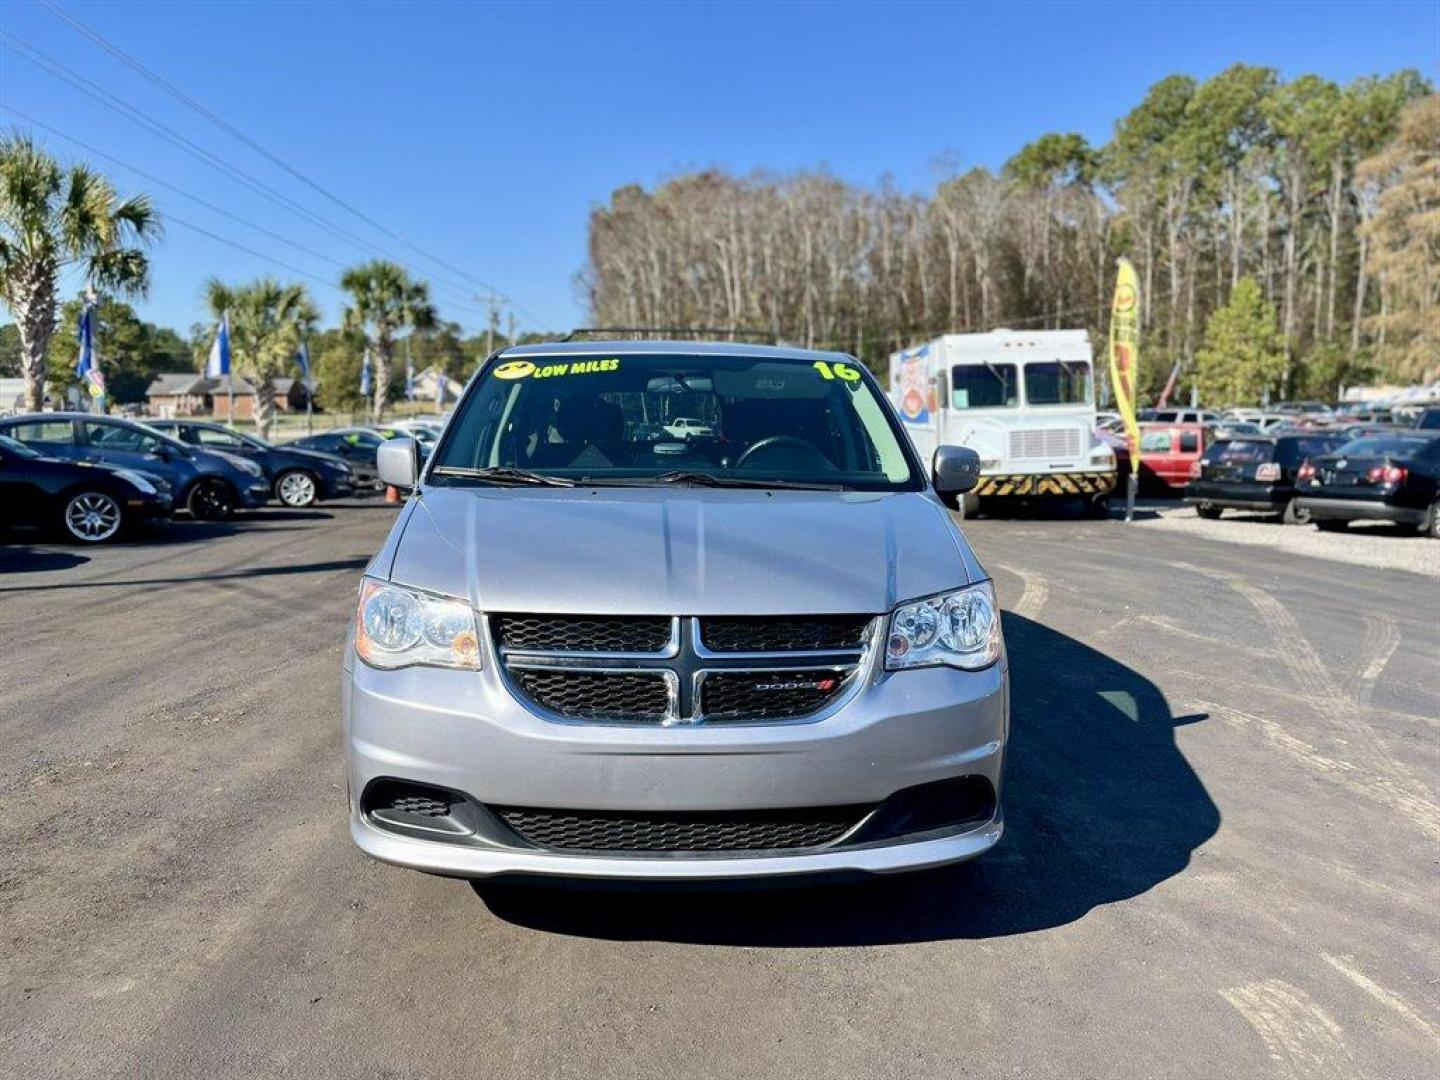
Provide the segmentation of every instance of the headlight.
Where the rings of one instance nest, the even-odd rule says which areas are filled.
[[[893,670],[925,666],[944,665],[971,670],[983,668],[998,660],[1003,650],[1001,625],[992,585],[989,581],[900,606],[891,614],[886,643],[886,668]]]
[[[1092,461],[1107,463],[1113,463],[1115,458],[1114,450],[1108,445],[1102,444],[1091,450],[1090,455]]]
[[[157,488],[142,474],[129,470],[117,470],[116,475],[124,479],[141,492],[148,495],[157,494]]]
[[[476,669],[480,666],[478,630],[474,611],[464,602],[366,578],[359,594],[355,640],[356,652],[362,660],[373,667],[391,669],[414,665],[426,665]]]

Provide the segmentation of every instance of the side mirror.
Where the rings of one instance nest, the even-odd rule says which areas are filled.
[[[979,455],[969,448],[953,446],[940,446],[935,451],[932,467],[932,479],[935,490],[942,496],[963,494],[974,488],[979,482],[981,466]]]
[[[163,462],[169,462],[171,459],[171,454],[169,448],[162,446],[158,446],[151,452],[153,457]]]
[[[418,477],[419,469],[418,447],[414,439],[407,437],[396,437],[383,442],[377,449],[377,467],[380,480],[387,485],[407,489],[413,487]]]

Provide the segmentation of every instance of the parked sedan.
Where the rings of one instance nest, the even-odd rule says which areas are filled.
[[[1295,503],[1295,477],[1307,459],[1328,453],[1344,444],[1344,438],[1321,434],[1297,434],[1227,439],[1215,442],[1192,467],[1192,479],[1185,489],[1185,501],[1195,506],[1198,516],[1210,519],[1219,518],[1224,509],[1256,511],[1277,514],[1288,524],[1302,524],[1310,519]]]
[[[71,461],[85,461],[156,474],[172,486],[176,507],[186,507],[195,518],[214,520],[229,517],[236,509],[261,507],[269,496],[269,485],[259,465],[238,456],[190,447],[142,424],[110,416],[56,412],[9,417],[0,422],[0,433],[23,443],[42,454]]]
[[[1420,432],[1377,435],[1348,442],[1331,453],[1308,462],[1298,471],[1297,505],[1311,514],[1318,528],[1338,531],[1354,520],[1379,520],[1414,526],[1419,531],[1440,538],[1440,438]]]
[[[315,451],[340,457],[353,470],[357,483],[379,486],[376,456],[379,446],[389,439],[410,434],[393,428],[349,427],[312,435],[284,444],[284,448]],[[431,446],[417,439],[422,460],[428,456]]]
[[[126,469],[49,457],[7,436],[0,435],[0,525],[22,525],[57,530],[81,544],[107,542],[145,521],[170,517],[173,506],[169,485],[160,477]]]
[[[239,432],[214,422],[193,420],[155,420],[147,425],[185,443],[206,450],[217,450],[247,458],[260,466],[265,474],[274,498],[290,508],[306,508],[319,501],[346,497],[354,492],[354,473],[343,459],[333,454],[272,444],[253,435]]]

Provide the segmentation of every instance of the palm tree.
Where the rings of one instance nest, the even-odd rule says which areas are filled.
[[[393,353],[397,334],[403,331],[425,330],[435,326],[436,316],[425,282],[413,281],[403,267],[384,260],[376,260],[347,270],[341,280],[342,287],[351,294],[352,301],[344,313],[345,327],[364,332],[373,349],[375,361],[372,415],[375,422],[379,422],[389,400]]]
[[[65,167],[27,136],[17,134],[0,138],[0,293],[15,319],[21,339],[27,410],[38,410],[42,405],[46,351],[56,328],[59,276],[65,268],[78,264],[88,287],[113,295],[143,295],[148,287],[149,262],[141,246],[158,235],[160,224],[149,198],[141,194],[122,199],[107,179],[81,163]]]
[[[254,402],[253,414],[261,439],[268,438],[274,415],[273,380],[293,368],[301,342],[313,331],[320,315],[304,285],[283,283],[267,277],[239,286],[229,286],[213,278],[206,285],[206,303],[216,320],[229,313],[232,368],[252,382]]]

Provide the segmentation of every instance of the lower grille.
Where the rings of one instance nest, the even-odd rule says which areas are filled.
[[[661,722],[668,717],[670,709],[670,691],[665,675],[660,672],[533,668],[512,668],[511,673],[520,690],[536,704],[554,713],[583,720],[610,721]]]
[[[847,681],[845,673],[831,670],[787,670],[776,671],[719,671],[707,673],[701,686],[700,711],[706,720],[770,720],[794,718],[818,711],[840,695]]]
[[[861,821],[871,808],[863,806],[847,806],[777,810],[656,813],[552,810],[491,806],[491,810],[523,839],[542,847],[571,851],[610,852],[697,852],[756,851],[818,847],[834,842]]]

